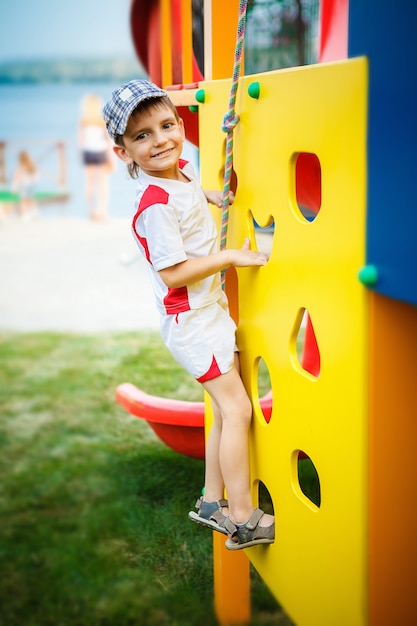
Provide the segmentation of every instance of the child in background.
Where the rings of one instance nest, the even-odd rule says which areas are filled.
[[[232,551],[263,543],[274,543],[274,518],[253,507],[250,490],[248,435],[252,414],[252,406],[239,374],[239,361],[235,338],[235,325],[229,313],[227,299],[221,287],[220,272],[229,267],[264,266],[268,260],[265,254],[250,249],[249,239],[241,249],[218,250],[216,228],[206,201],[222,206],[221,191],[203,191],[190,164],[181,158],[185,133],[182,119],[165,92],[148,81],[134,80],[114,91],[103,112],[108,132],[115,144],[114,152],[126,164],[130,176],[138,179],[135,214],[132,222],[133,234],[147,262],[161,320],[162,338],[175,359],[205,388],[212,402],[214,421],[207,441],[204,497],[197,499],[196,510],[189,513],[189,517],[194,521],[229,536],[225,546]],[[229,501],[224,500],[224,487]]]
[[[12,183],[12,190],[17,192],[20,196],[19,203],[19,213],[23,219],[28,219],[37,215],[37,204],[34,198],[34,193],[39,176],[38,169],[27,151],[21,151],[18,156],[18,162]]]
[[[89,218],[95,221],[106,221],[108,214],[108,204],[109,184],[108,177],[113,168],[113,154],[111,146],[102,117],[102,111],[103,103],[100,97],[94,94],[87,94],[83,99],[81,105],[81,115],[78,128],[78,145],[81,151],[82,160],[85,167],[85,194]]]

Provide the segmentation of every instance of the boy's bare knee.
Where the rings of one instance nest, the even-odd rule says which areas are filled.
[[[235,420],[240,425],[244,425],[249,427],[252,419],[252,406],[250,401],[248,397],[236,398],[232,405],[230,405],[230,410],[226,409],[223,413],[223,419],[228,419]]]

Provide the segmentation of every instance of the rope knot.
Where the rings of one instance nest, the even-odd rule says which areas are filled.
[[[239,116],[235,113],[232,111],[228,111],[230,112],[226,113],[223,120],[222,131],[228,133],[226,132],[231,132],[236,127],[239,122]]]

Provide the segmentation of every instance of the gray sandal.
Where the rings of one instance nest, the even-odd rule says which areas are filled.
[[[232,537],[227,539],[225,544],[227,549],[232,550],[238,550],[261,544],[270,544],[274,542],[275,534],[275,522],[267,527],[260,527],[259,522],[265,513],[261,509],[256,508],[249,519],[245,524],[236,524],[228,517],[225,524],[226,532]]]
[[[196,502],[195,507],[197,510],[197,514],[193,511],[189,511],[189,517],[192,521],[227,535],[228,533],[225,527],[225,523],[228,518],[222,513],[222,507],[228,507],[228,501],[224,499],[212,502],[208,502],[204,501],[201,495]]]

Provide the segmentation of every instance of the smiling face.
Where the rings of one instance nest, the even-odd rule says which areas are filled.
[[[118,146],[114,148],[118,157],[128,164],[136,163],[142,171],[151,176],[173,179],[181,179],[178,161],[182,152],[185,135],[183,121],[175,115],[174,111],[163,102],[159,102],[154,105],[132,114],[129,120],[123,139],[123,146]]]

